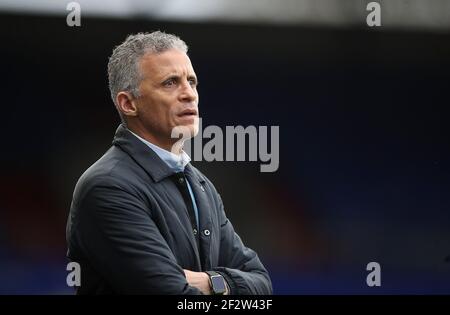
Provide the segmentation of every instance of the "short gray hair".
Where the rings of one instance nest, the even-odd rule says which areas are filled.
[[[119,92],[124,91],[130,92],[135,97],[139,97],[139,84],[141,80],[141,75],[139,71],[139,61],[146,53],[161,53],[171,49],[177,49],[187,53],[188,47],[185,42],[175,35],[166,33],[159,31],[148,33],[140,33],[129,35],[123,43],[115,47],[108,63],[108,72],[109,86],[112,98],[121,118],[122,122],[125,122],[116,102],[116,97]]]

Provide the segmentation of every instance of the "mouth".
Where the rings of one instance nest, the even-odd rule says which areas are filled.
[[[178,116],[184,118],[189,118],[196,117],[198,115],[197,110],[193,109],[187,109],[185,110],[183,110],[180,114],[179,112]]]

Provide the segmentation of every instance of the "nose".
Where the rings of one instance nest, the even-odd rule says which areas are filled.
[[[182,85],[181,90],[179,97],[182,102],[192,102],[196,100],[198,95],[197,94],[196,90],[193,86],[192,88],[191,84],[187,81]]]

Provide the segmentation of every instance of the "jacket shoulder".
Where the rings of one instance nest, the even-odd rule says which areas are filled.
[[[90,189],[100,186],[114,186],[131,187],[134,176],[130,176],[133,172],[138,174],[141,170],[137,164],[133,162],[130,156],[117,147],[113,146],[99,159],[94,163],[81,175],[76,184],[73,196],[73,200],[75,201],[83,197]]]

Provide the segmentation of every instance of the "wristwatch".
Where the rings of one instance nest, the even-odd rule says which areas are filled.
[[[226,283],[224,277],[218,273],[213,271],[207,271],[205,272],[209,275],[210,281],[210,285],[212,290],[212,294],[215,295],[222,295],[226,292],[227,286],[226,288]]]

